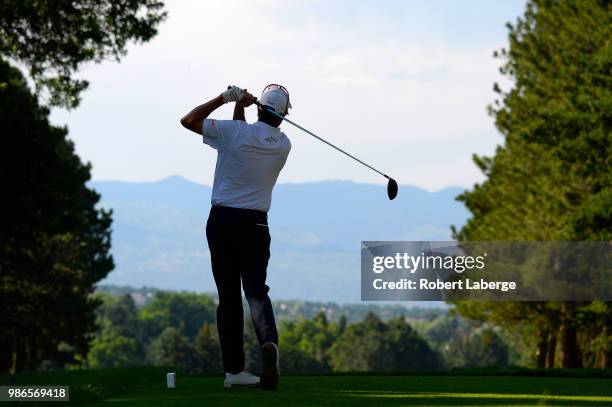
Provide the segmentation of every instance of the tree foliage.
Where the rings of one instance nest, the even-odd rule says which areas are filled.
[[[500,71],[512,80],[512,89],[505,91],[494,85],[500,97],[489,109],[505,139],[504,145],[497,148],[494,158],[474,156],[475,163],[487,177],[485,181],[459,197],[473,215],[456,236],[459,240],[487,241],[502,240],[528,241],[533,240],[612,240],[612,234],[612,74],[612,3],[604,0],[532,0],[527,3],[525,14],[513,24],[509,24],[509,48],[495,54],[505,61]],[[578,333],[580,308],[585,304],[526,303],[498,304],[459,303],[458,310],[464,314],[477,318],[538,327],[538,365],[555,363],[554,351],[558,337],[563,351],[561,365],[568,367],[582,366],[579,342],[590,341]],[[601,354],[599,360],[610,360],[610,355]],[[609,326],[604,329],[602,318],[598,329],[610,331]]]
[[[140,310],[140,317],[148,336],[156,336],[167,327],[173,327],[177,328],[184,323],[184,334],[188,337],[192,339],[197,335],[198,331],[204,323],[212,323],[215,319],[214,303],[210,296],[187,292],[186,293],[157,291],[151,302]]]
[[[457,332],[447,344],[444,349],[444,356],[449,366],[470,368],[479,367],[507,367],[509,360],[508,350],[501,337],[490,327],[483,326],[479,329],[473,329],[467,332]]]
[[[195,338],[194,357],[194,366],[193,370],[198,373],[217,373],[223,371],[221,360],[221,353],[218,334],[215,326],[208,323],[204,323],[199,330]]]
[[[146,42],[156,35],[158,25],[166,16],[162,1],[156,0],[16,0],[1,0],[0,5],[0,57],[14,61],[26,67],[38,91],[45,90],[49,91],[49,104],[75,108],[80,100],[79,94],[88,87],[88,81],[81,79],[74,79],[74,74],[88,62],[100,62],[106,59],[120,60],[127,52],[127,46],[130,41]]]
[[[90,334],[94,331],[94,310],[97,304],[89,295],[95,283],[106,276],[114,266],[110,251],[111,212],[96,208],[100,196],[86,185],[90,178],[90,166],[81,162],[74,152],[74,146],[67,138],[67,129],[50,125],[48,119],[49,111],[39,105],[36,98],[29,90],[25,80],[18,70],[0,60],[0,102],[1,154],[0,177],[4,201],[1,213],[0,244],[0,313],[2,332],[0,339],[0,371],[36,368],[45,359],[65,363],[86,352]]]
[[[171,366],[187,371],[192,369],[194,358],[194,349],[192,344],[184,334],[183,325],[178,328],[172,327],[165,328],[160,335],[149,344],[147,351],[147,362],[154,365]]]
[[[385,324],[373,314],[369,314],[362,323],[350,325],[345,330],[337,339],[330,350],[330,363],[333,370],[340,371],[373,371],[414,370],[429,370],[442,367],[437,356],[423,339],[400,317]]]
[[[90,344],[90,348],[87,354],[86,363],[88,367],[97,368],[123,367],[142,364],[144,353],[143,345],[139,337],[141,325],[137,317],[136,305],[131,296],[127,295],[116,297],[106,294],[96,293],[95,298],[101,303],[96,312],[96,323],[98,330]]]
[[[400,317],[384,322],[373,314],[368,315],[362,322],[344,325],[327,319],[324,313],[320,312],[311,319],[283,320],[279,330],[280,367],[282,372],[311,373],[323,373],[333,371],[367,370],[374,371],[435,369],[443,366],[441,358],[405,319]],[[97,293],[95,297],[103,303],[97,310],[98,327],[85,363],[90,367],[113,367],[142,364],[173,365],[191,373],[214,373],[222,371],[221,356],[218,335],[215,324],[210,322],[201,323],[195,336],[186,335],[186,326],[196,326],[202,319],[198,312],[185,312],[184,317],[174,321],[162,317],[156,330],[151,330],[144,312],[152,303],[136,306],[129,295],[115,296]],[[261,347],[257,339],[250,319],[246,319],[244,335],[245,368],[256,374],[262,369]],[[482,348],[462,359],[467,364],[478,365],[479,361],[468,357],[476,358],[507,349],[489,349],[490,345],[495,346],[497,342],[478,340],[472,345]],[[437,344],[450,341],[463,324],[465,336],[473,335],[472,323],[465,326],[464,320],[456,319],[455,328],[436,335],[435,340],[429,342]],[[197,297],[206,297],[205,309],[200,308],[201,314],[210,315],[216,310],[212,298],[204,293]],[[183,301],[173,303],[190,303],[196,294],[185,292],[168,293],[175,297],[184,297]],[[172,301],[157,301],[156,315],[166,315],[160,309],[172,307]],[[446,315],[437,313],[438,317],[430,321],[423,320],[421,324],[436,326],[438,319],[447,319]]]
[[[140,345],[135,338],[125,336],[114,330],[110,329],[105,329],[93,340],[86,359],[88,367],[95,368],[125,367],[139,364],[140,360]]]
[[[130,41],[147,41],[155,35],[157,26],[165,17],[162,2],[153,0],[83,0],[33,1],[1,0],[0,5],[0,102],[1,154],[0,175],[4,200],[0,238],[0,314],[3,330],[0,340],[0,371],[38,368],[44,360],[46,365],[62,365],[82,361],[95,328],[94,311],[98,303],[90,294],[95,283],[106,276],[113,266],[110,250],[111,212],[96,208],[100,196],[85,185],[90,180],[90,165],[81,162],[67,136],[67,129],[49,125],[49,111],[40,105],[37,95],[46,90],[49,104],[72,108],[78,105],[80,93],[87,87],[87,82],[72,76],[85,64],[111,58],[118,60],[123,56]],[[119,332],[104,331],[103,336],[117,349],[129,349],[134,343]],[[24,76],[9,63],[26,68],[36,88],[37,96],[30,93]],[[104,353],[97,342],[97,349]]]
[[[313,319],[304,319],[297,321],[284,321],[281,327],[283,334],[281,337],[280,346],[293,351],[295,357],[300,359],[302,364],[309,364],[311,369],[317,369],[317,366],[321,366],[320,370],[324,370],[329,369],[329,355],[328,351],[340,333],[340,325],[329,321],[323,312],[319,312]],[[290,367],[296,371],[300,371],[298,365]]]

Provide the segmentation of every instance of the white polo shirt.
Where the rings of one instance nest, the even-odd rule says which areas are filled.
[[[267,212],[270,208],[272,191],[279,174],[285,163],[291,148],[291,144],[287,136],[279,129],[259,121],[253,124],[249,124],[243,121],[227,120],[203,119],[203,142],[218,151],[211,201],[212,205],[217,205],[237,208],[252,209]]]

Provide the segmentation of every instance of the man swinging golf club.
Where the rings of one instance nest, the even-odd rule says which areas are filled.
[[[270,254],[270,237],[267,220],[267,213],[270,207],[272,190],[290,152],[291,144],[286,135],[278,128],[291,106],[288,91],[280,85],[267,85],[258,102],[258,121],[252,125],[245,122],[244,109],[258,100],[245,90],[232,85],[220,95],[191,111],[181,119],[181,124],[188,129],[203,136],[203,142],[218,151],[211,201],[212,205],[206,228],[206,234],[211,255],[212,269],[218,292],[217,325],[219,333],[225,376],[224,387],[260,387],[270,390],[276,389],[279,375],[278,360],[278,335],[266,281],[266,271]],[[252,322],[259,342],[262,347],[263,369],[260,378],[244,370],[245,360],[243,346],[243,313],[241,291],[241,282],[250,310]],[[216,109],[227,102],[235,102],[233,120],[217,120],[207,118]]]

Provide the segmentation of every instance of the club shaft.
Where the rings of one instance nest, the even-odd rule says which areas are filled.
[[[372,170],[388,179],[390,177],[370,165],[357,158],[349,153],[327,141],[301,126],[294,122],[281,115],[270,109],[262,105],[258,102],[254,102],[256,104],[264,109],[270,113],[280,118],[298,128],[340,152],[351,158]]]

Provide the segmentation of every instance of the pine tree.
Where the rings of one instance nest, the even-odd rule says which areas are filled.
[[[96,301],[88,297],[95,283],[106,276],[114,265],[109,253],[111,213],[97,208],[100,196],[86,185],[90,178],[90,165],[81,162],[67,136],[67,129],[49,125],[49,110],[38,103],[39,95],[50,105],[75,108],[88,82],[72,76],[85,64],[111,58],[119,61],[130,41],[149,41],[156,33],[156,26],[167,16],[160,1],[59,0],[55,1],[3,0],[0,4],[0,178],[3,201],[0,224],[0,372],[38,368],[44,359],[47,365],[61,366],[83,360],[94,329]],[[36,96],[31,93],[22,74],[8,63],[15,63],[27,73],[36,90]]]
[[[158,366],[170,366],[187,371],[193,371],[194,367],[194,350],[184,332],[184,324],[180,324],[179,328],[171,327],[167,327],[158,337],[150,343],[147,356],[148,362]]]
[[[455,236],[460,240],[484,241],[505,240],[523,241],[538,240],[612,240],[612,76],[612,3],[604,0],[533,0],[528,2],[524,16],[514,24],[508,24],[510,46],[496,55],[506,60],[500,71],[512,80],[513,87],[506,93],[496,84],[495,89],[502,98],[489,108],[498,128],[505,138],[505,144],[497,149],[494,157],[474,157],[475,162],[487,177],[486,181],[460,196],[473,216]],[[459,303],[457,307],[464,315],[514,325],[529,325],[538,337],[538,366],[543,367],[556,347],[556,341],[560,340],[562,367],[578,367],[583,364],[580,342],[589,343],[593,338],[581,338],[579,333],[581,309],[591,305],[575,303]],[[604,318],[593,324],[610,333]],[[611,314],[612,307],[608,304],[606,314]]]
[[[90,166],[81,162],[74,152],[74,146],[67,138],[67,129],[49,125],[49,110],[40,106],[19,71],[0,60],[0,155],[0,178],[3,199],[0,233],[0,314],[2,330],[0,337],[0,372],[34,369],[45,359],[61,365],[72,362],[86,353],[90,334],[95,330],[95,309],[97,302],[89,297],[95,283],[106,276],[114,266],[110,251],[111,212],[96,208],[101,197],[86,185],[90,178]]]
[[[195,358],[194,367],[195,371],[199,373],[218,373],[223,371],[219,341],[217,333],[213,329],[208,323],[204,323],[199,330],[196,336],[195,341],[194,354]]]

